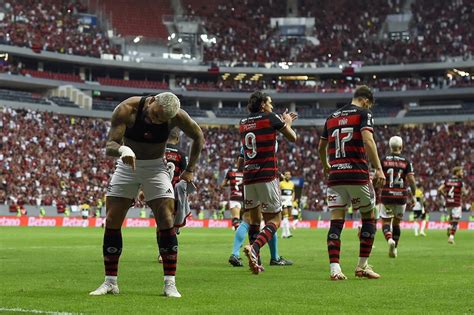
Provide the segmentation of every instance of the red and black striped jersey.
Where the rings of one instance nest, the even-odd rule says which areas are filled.
[[[401,205],[406,204],[408,194],[406,182],[406,177],[410,174],[414,174],[412,163],[411,163],[403,156],[392,154],[393,155],[388,155],[380,161],[386,178],[386,182],[381,194],[381,200],[383,204],[392,204]]]
[[[165,157],[167,161],[172,163],[174,167],[174,174],[172,180],[172,184],[174,188],[175,184],[179,182],[179,179],[181,174],[185,169],[187,165],[187,156],[182,152],[179,149],[176,145],[171,144],[167,144],[165,150]]]
[[[362,130],[368,130],[373,132],[373,119],[370,111],[352,104],[348,104],[337,111],[327,118],[321,138],[328,140],[328,146],[327,150],[329,163],[331,167],[329,173],[328,186],[341,185],[364,185],[369,183],[369,174],[367,157],[363,143],[362,136]]]
[[[235,168],[230,168],[227,172],[225,177],[230,187],[230,200],[239,201],[243,201],[243,176],[244,178],[243,172],[242,172]]]
[[[463,182],[461,178],[456,177],[452,177],[444,183],[444,191],[446,195],[446,206],[449,207],[460,207],[462,204],[462,194]]]
[[[283,129],[286,125],[282,119],[274,113],[261,112],[259,113],[252,113],[246,118],[240,120],[240,132],[242,144],[244,151],[244,185],[261,182],[268,182],[278,177],[277,161],[276,156],[276,135],[277,131]]]

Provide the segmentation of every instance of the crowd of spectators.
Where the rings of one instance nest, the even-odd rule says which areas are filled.
[[[0,43],[4,44],[32,48],[35,52],[47,51],[85,56],[98,57],[104,53],[115,54],[119,53],[119,49],[109,43],[108,38],[100,28],[94,25],[82,25],[77,14],[86,12],[88,8],[84,7],[84,1],[74,0],[16,0],[8,2],[3,2],[3,7],[1,11],[6,13],[0,23]]]
[[[365,79],[356,77],[337,79],[333,78],[315,79],[311,79],[307,81],[284,81],[271,79],[249,80],[218,79],[213,81],[196,78],[186,77],[176,79],[176,87],[183,90],[196,91],[242,92],[251,92],[257,90],[274,90],[281,93],[352,93],[358,85],[365,84],[371,86],[376,92],[418,90],[433,90],[451,88],[461,88],[474,86],[474,80],[469,76],[451,76],[441,75],[437,76],[389,77],[378,77],[374,75]]]
[[[114,159],[105,156],[105,143],[110,121],[93,118],[81,118],[49,113],[3,108],[1,112],[0,129],[2,133],[2,153],[0,157],[0,203],[15,204],[41,204],[48,205],[61,204],[78,205],[86,202],[93,205],[103,198],[115,164]],[[414,164],[416,178],[426,194],[430,211],[439,210],[440,200],[435,191],[440,184],[450,175],[450,169],[457,165],[463,165],[467,176],[466,183],[472,187],[474,178],[472,161],[474,136],[472,124],[439,125],[403,126],[378,126],[375,131],[375,138],[378,144],[378,150],[381,155],[387,153],[388,139],[394,135],[400,135],[405,141],[404,153]],[[235,127],[203,128],[206,141],[195,176],[199,193],[191,197],[192,209],[218,210],[227,198],[227,193],[219,187],[226,169],[234,163],[239,152],[240,142],[238,131]],[[296,128],[299,138],[295,144],[279,141],[278,159],[281,171],[290,170],[295,177],[304,178],[303,195],[307,197],[307,210],[322,211],[325,207],[325,181],[318,156],[317,149],[321,130],[315,127],[308,128]],[[184,136],[181,145],[184,149],[189,147],[189,140]]]
[[[238,63],[254,62],[258,63],[273,62],[303,62],[329,66],[355,61],[371,64],[387,64],[446,61],[450,57],[470,58],[474,48],[474,36],[470,30],[473,26],[474,3],[469,0],[441,1],[416,0],[406,9],[404,0],[379,1],[375,0],[365,1],[363,5],[357,1],[345,0],[325,0],[317,1],[305,0],[299,2],[299,16],[315,17],[315,26],[306,32],[318,40],[282,36],[277,27],[270,27],[270,17],[286,17],[286,1],[270,0],[260,1],[248,0],[242,5],[236,1],[218,0],[211,3],[188,1],[187,14],[205,17],[206,31],[216,37],[216,44],[205,47],[204,60],[217,62],[226,60]],[[408,13],[413,14],[407,37],[400,39],[391,39],[387,33],[380,37],[382,26],[388,14]]]

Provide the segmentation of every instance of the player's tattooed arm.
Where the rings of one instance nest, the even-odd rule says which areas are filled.
[[[189,137],[193,140],[189,157],[189,161],[185,172],[192,173],[194,172],[197,163],[204,144],[204,137],[201,129],[197,123],[183,110],[180,110],[178,114],[173,119],[175,124]]]
[[[362,130],[362,137],[364,145],[365,150],[370,161],[372,165],[375,169],[375,173],[373,182],[375,188],[380,188],[384,186],[386,178],[385,177],[381,164],[378,154],[376,144],[371,131],[367,130]]]
[[[446,197],[445,190],[445,185],[443,184],[438,188],[438,192],[444,197]]]
[[[111,127],[108,136],[108,140],[106,144],[106,155],[116,157],[120,157],[119,149],[123,143],[123,137],[125,133],[126,127],[126,122],[128,114],[128,110],[124,102],[117,106],[112,115],[111,123]]]

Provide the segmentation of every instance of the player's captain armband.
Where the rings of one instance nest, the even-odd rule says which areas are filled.
[[[121,158],[129,156],[134,158],[136,157],[135,154],[131,148],[127,146],[123,146],[123,144],[118,150],[118,151],[121,155]]]

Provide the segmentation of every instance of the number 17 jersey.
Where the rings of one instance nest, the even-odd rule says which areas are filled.
[[[369,174],[367,157],[362,138],[362,131],[367,130],[373,133],[373,119],[370,110],[349,104],[334,112],[326,121],[321,138],[328,141],[327,153],[330,166],[328,184],[328,186],[343,185],[365,185],[369,183]]]
[[[242,144],[244,151],[244,185],[271,181],[278,177],[277,161],[276,154],[276,132],[284,128],[286,125],[279,116],[272,112],[260,112],[258,113],[252,113],[246,118],[240,120],[240,133]]]

